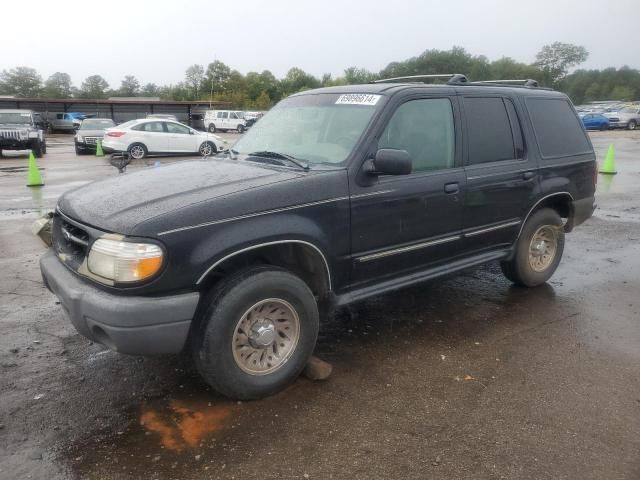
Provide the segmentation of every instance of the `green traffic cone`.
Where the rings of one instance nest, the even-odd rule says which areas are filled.
[[[102,140],[101,139],[97,139],[96,144],[96,152],[95,156],[99,157],[103,157],[104,155],[104,154],[101,143]]]
[[[614,145],[610,144],[606,157],[601,169],[600,169],[599,173],[606,174],[617,174],[615,166],[615,152]]]
[[[43,186],[44,184],[40,172],[38,168],[37,163],[32,151],[29,153],[28,166],[28,181],[27,186],[30,187]]]

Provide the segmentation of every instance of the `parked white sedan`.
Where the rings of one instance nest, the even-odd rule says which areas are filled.
[[[210,133],[200,132],[180,123],[168,120],[150,119],[136,119],[106,130],[102,145],[105,152],[128,152],[132,159],[140,159],[150,154],[169,154],[198,153],[202,155],[212,155],[226,148],[224,139]]]

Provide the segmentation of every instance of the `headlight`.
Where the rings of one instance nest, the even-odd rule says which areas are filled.
[[[77,134],[76,137],[75,137],[78,142],[83,142],[83,137],[79,134]]]
[[[162,266],[163,256],[162,250],[158,245],[145,243],[137,243],[105,239],[97,239],[92,246],[88,258],[88,269],[94,274],[118,282],[134,282],[143,280],[152,276],[158,272]]]

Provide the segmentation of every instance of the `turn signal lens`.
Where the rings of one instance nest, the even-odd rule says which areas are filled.
[[[159,271],[163,262],[163,251],[157,244],[137,243],[107,239],[99,239],[92,244],[88,259],[88,269],[94,274],[118,282],[137,282],[151,277]]]

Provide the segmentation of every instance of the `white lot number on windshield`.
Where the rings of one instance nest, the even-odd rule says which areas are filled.
[[[376,105],[381,96],[380,95],[362,94],[343,94],[336,100],[335,104],[340,105],[362,105],[371,106]]]

